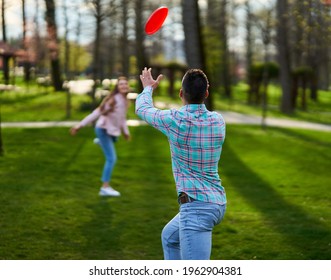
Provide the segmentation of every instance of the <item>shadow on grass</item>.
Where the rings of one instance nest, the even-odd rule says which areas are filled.
[[[171,208],[169,201],[176,203],[174,185],[171,173],[168,143],[165,137],[154,129],[149,127],[132,129],[133,141],[127,142],[121,139],[116,143],[118,158],[111,181],[112,186],[121,192],[121,197],[102,197],[87,205],[92,212],[92,220],[83,225],[81,230],[87,241],[86,248],[81,248],[85,259],[163,259],[160,237],[161,231],[167,220],[167,209]]]
[[[273,130],[278,131],[285,135],[304,142],[307,143],[312,146],[319,147],[324,147],[329,148],[331,145],[331,141],[330,132],[324,132],[327,136],[324,141],[319,139],[314,138],[314,131],[308,131],[310,132],[309,136],[307,131],[296,130],[283,128],[275,128],[274,126]],[[326,156],[325,152],[324,155]]]
[[[86,239],[85,247],[81,248],[81,253],[84,259],[94,260],[117,259],[117,256],[121,258],[122,254],[121,238],[124,228],[114,222],[114,213],[112,203],[114,198],[100,198],[100,200],[96,203],[87,205],[88,209],[92,211],[91,220],[82,226],[82,233]]]
[[[330,259],[331,255],[331,249],[329,245],[331,238],[331,231],[322,223],[302,208],[296,205],[289,203],[270,185],[250,169],[238,156],[228,144],[222,156],[222,160],[227,163],[222,166],[222,171],[227,177],[229,182],[236,191],[242,195],[247,202],[260,212],[264,217],[266,226],[281,234],[283,238],[293,249],[293,256],[298,256],[294,259]],[[263,228],[259,228],[256,232],[263,232]],[[256,248],[260,245],[256,243]],[[324,248],[319,250],[316,248]]]
[[[91,139],[88,138],[82,138],[84,139],[80,140],[78,145],[76,145],[74,149],[71,150],[74,152],[70,153],[70,157],[66,158],[66,160],[63,164],[63,167],[64,173],[68,173],[73,163],[75,163],[78,157],[82,151],[83,147],[87,144],[85,143]]]

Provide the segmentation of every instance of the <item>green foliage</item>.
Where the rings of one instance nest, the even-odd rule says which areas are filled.
[[[171,61],[165,64],[165,66],[166,68],[171,70],[172,71],[181,71],[183,72],[187,70],[187,66],[183,64],[176,61]]]
[[[292,73],[294,77],[301,77],[306,79],[308,78],[312,78],[314,76],[314,72],[312,68],[308,66],[300,66],[302,67],[298,67],[293,70]]]
[[[250,85],[248,92],[248,103],[251,104],[259,105],[260,104],[262,100],[261,93],[261,85],[263,84],[265,88],[263,89],[266,91],[268,86],[271,79],[278,77],[279,71],[279,67],[276,63],[272,62],[269,62],[265,63],[253,63],[249,70],[249,87]]]
[[[250,74],[254,79],[261,80],[262,80],[264,72],[265,71],[267,71],[269,79],[276,78],[278,77],[279,73],[279,67],[277,63],[273,62],[269,62],[267,63],[255,63],[251,66],[249,75]]]
[[[134,56],[130,56],[129,60],[130,70],[129,68],[130,75],[133,75],[134,76],[138,74],[137,68],[138,70],[137,62],[137,58]]]
[[[86,48],[73,42],[69,41],[69,51],[70,53],[68,66],[69,68],[69,72],[76,73],[81,73],[85,71],[90,64],[92,60],[92,55],[86,49]],[[62,61],[62,65],[65,60],[65,43],[62,39],[62,41],[60,45],[60,60]]]
[[[219,34],[214,30],[210,28],[207,27],[203,29],[203,35],[205,48],[206,66],[208,70],[210,82],[218,86],[220,82],[219,80],[221,69],[223,62],[221,61],[222,53],[221,48],[222,50],[222,42],[221,42]]]
[[[104,159],[99,147],[91,143],[94,136],[93,128],[84,128],[76,137],[69,136],[67,128],[31,129],[3,129],[5,156],[0,159],[0,223],[0,259],[62,259],[66,260],[103,259],[163,259],[160,236],[163,227],[178,211],[175,188],[171,170],[170,152],[166,137],[155,129],[145,126],[130,129],[133,137],[131,143],[120,139],[117,143],[118,161],[114,171],[112,185],[123,194],[118,198],[102,198],[98,196],[99,180]],[[270,129],[264,131],[256,127],[229,125],[220,165],[220,174],[227,192],[228,206],[224,221],[213,231],[213,244],[212,259],[312,259],[331,259],[331,246],[329,172],[330,168],[331,140],[329,133],[287,129]]]

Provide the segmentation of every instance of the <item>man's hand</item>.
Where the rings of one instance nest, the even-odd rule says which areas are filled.
[[[144,88],[148,86],[150,86],[154,89],[152,90],[156,89],[159,84],[160,81],[163,77],[163,75],[161,74],[158,76],[156,80],[152,77],[151,70],[151,68],[147,69],[146,67],[142,70],[142,74],[140,75],[140,79],[142,83],[143,87]]]

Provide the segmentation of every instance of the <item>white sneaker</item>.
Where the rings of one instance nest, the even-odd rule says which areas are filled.
[[[101,196],[112,196],[116,197],[120,196],[120,193],[112,188],[110,187],[101,187],[99,194]]]
[[[100,139],[98,138],[94,138],[93,141],[94,144],[100,145]]]

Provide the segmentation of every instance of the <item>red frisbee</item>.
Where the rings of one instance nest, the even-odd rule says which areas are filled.
[[[168,14],[168,8],[164,6],[162,6],[155,10],[150,16],[146,22],[145,26],[145,30],[146,34],[151,35],[158,31],[161,27],[165,20]]]

